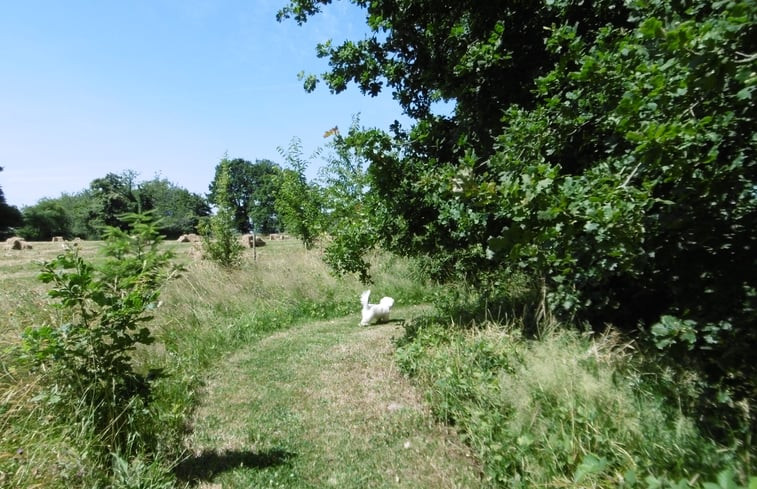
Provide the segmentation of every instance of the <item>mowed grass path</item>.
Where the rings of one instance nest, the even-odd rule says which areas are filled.
[[[227,357],[208,375],[205,394],[194,416],[192,430],[186,441],[191,456],[176,469],[180,478],[202,488],[286,487],[291,488],[481,488],[479,473],[464,447],[451,431],[434,422],[415,389],[398,371],[394,363],[392,338],[402,334],[401,320],[368,327],[358,327],[359,315],[353,316],[335,320],[303,324],[267,337]],[[418,307],[396,310],[395,318],[411,317],[421,311]]]

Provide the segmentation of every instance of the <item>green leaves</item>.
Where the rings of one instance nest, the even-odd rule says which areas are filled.
[[[70,247],[55,259],[43,265],[39,280],[52,286],[49,293],[59,311],[62,324],[46,324],[25,330],[23,337],[24,359],[39,367],[43,381],[67,407],[83,403],[96,409],[97,427],[105,445],[114,449],[126,442],[127,433],[119,429],[127,420],[123,414],[137,397],[145,401],[149,398],[149,384],[146,378],[133,370],[130,354],[139,345],[150,345],[154,340],[150,330],[142,324],[150,319],[148,312],[156,307],[160,287],[180,270],[170,263],[172,253],[160,250],[161,237],[157,234],[157,224],[147,215],[133,214],[121,217],[130,227],[129,233],[113,227],[106,232],[105,261],[97,267],[80,257],[77,246]]]
[[[665,315],[661,317],[659,322],[652,325],[651,332],[654,338],[656,347],[664,349],[671,345],[678,343],[684,344],[688,350],[692,350],[697,340],[696,331],[697,322],[690,320],[683,320],[669,315]]]
[[[665,39],[665,32],[662,21],[654,17],[649,17],[640,24],[639,28],[639,32],[644,36],[648,38],[656,38]]]
[[[603,457],[598,457],[593,454],[588,454],[583,457],[581,462],[576,469],[574,474],[573,481],[576,483],[581,483],[590,476],[601,474],[610,465],[608,460]]]
[[[337,92],[353,82],[368,94],[372,83],[386,84],[415,124],[409,131],[395,127],[393,140],[366,153],[373,200],[364,201],[370,212],[359,214],[381,216],[371,224],[384,245],[399,253],[424,257],[436,278],[482,285],[523,272],[545,287],[546,304],[559,318],[599,325],[610,323],[643,340],[651,341],[709,377],[707,382],[737,384],[740,395],[753,397],[755,376],[749,355],[757,341],[757,287],[753,251],[757,245],[757,209],[753,94],[757,81],[755,66],[755,3],[749,0],[673,2],[668,0],[577,2],[461,2],[446,4],[400,0],[396,2],[357,2],[382,30],[382,37],[324,47],[320,52],[333,63],[326,82]],[[339,230],[350,237],[332,258],[349,256],[349,242],[366,243],[356,227]],[[328,2],[291,1],[309,15]],[[454,110],[442,115],[431,110],[437,100],[452,101]]]
[[[240,265],[243,249],[238,237],[238,220],[236,214],[238,208],[234,203],[232,189],[232,163],[225,157],[219,165],[216,178],[213,187],[214,197],[217,207],[215,215],[200,223],[200,233],[203,239],[202,244],[204,253],[213,261],[226,268],[234,268]],[[246,208],[243,214],[246,222]]]
[[[317,239],[323,230],[323,219],[322,198],[319,187],[308,183],[305,173],[307,162],[303,155],[300,141],[296,138],[291,141],[287,150],[279,149],[287,162],[289,168],[285,168],[278,179],[275,206],[286,231],[301,239],[306,247],[310,249],[314,247]]]

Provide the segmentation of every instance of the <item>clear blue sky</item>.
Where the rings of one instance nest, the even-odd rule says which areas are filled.
[[[276,147],[286,147],[294,136],[301,138],[306,156],[325,143],[323,132],[336,125],[345,129],[358,112],[363,126],[387,128],[394,119],[406,121],[389,94],[372,99],[353,87],[335,96],[321,83],[315,93],[306,94],[297,78],[298,71],[321,73],[327,70],[327,61],[316,58],[315,45],[321,41],[363,38],[366,31],[364,12],[340,0],[300,28],[294,21],[276,22],[275,13],[287,0],[0,0],[0,168],[0,184],[8,204],[20,207],[36,203],[40,198],[81,191],[93,180],[110,172],[137,171],[140,181],[159,175],[193,192],[204,194],[224,153],[253,161],[265,158],[283,164]]]

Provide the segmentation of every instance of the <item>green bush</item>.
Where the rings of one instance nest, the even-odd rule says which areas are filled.
[[[179,270],[171,264],[172,252],[160,250],[161,238],[150,216],[130,214],[122,217],[130,226],[130,234],[114,227],[105,231],[104,261],[96,265],[85,260],[74,245],[50,262],[44,264],[39,280],[52,285],[49,295],[55,300],[58,322],[27,328],[23,335],[23,357],[35,367],[46,389],[41,397],[53,409],[73,417],[77,421],[90,420],[105,452],[114,453],[148,449],[159,427],[150,422],[151,380],[158,372],[138,372],[132,360],[132,353],[141,345],[150,345],[154,339],[147,325],[153,310],[159,306],[160,287]]]
[[[225,157],[220,163],[217,178],[215,182],[215,201],[217,206],[216,213],[212,216],[199,222],[198,230],[202,237],[202,245],[205,256],[225,268],[234,268],[240,265],[244,248],[239,241],[235,212],[230,199],[230,163]]]
[[[546,279],[548,307],[566,322],[578,317],[599,327],[609,322],[654,345],[683,368],[698,370],[711,387],[700,408],[709,426],[727,436],[740,421],[730,401],[745,399],[754,407],[756,369],[751,357],[757,341],[757,288],[753,250],[757,242],[757,206],[753,96],[757,82],[754,59],[755,4],[747,1],[689,2],[630,2],[629,25],[601,27],[590,37],[571,24],[552,26],[545,45],[558,60],[552,69],[536,80],[537,105],[532,108],[510,107],[503,118],[504,128],[495,145],[495,151],[484,163],[475,158],[463,160],[431,194],[447,195],[441,216],[453,222],[462,235],[474,233],[478,222],[489,221],[488,230],[499,227],[487,241],[487,256],[502,269],[492,272],[499,277],[522,272]],[[730,399],[722,404],[709,399]]]

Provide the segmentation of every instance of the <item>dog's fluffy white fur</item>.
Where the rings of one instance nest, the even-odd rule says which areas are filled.
[[[370,304],[369,302],[370,290],[366,290],[361,295],[361,300],[362,308],[361,313],[362,319],[360,323],[361,326],[366,326],[372,323],[374,320],[378,322],[383,321],[387,321],[389,318],[390,311],[394,303],[394,299],[390,297],[383,297],[378,304]]]

